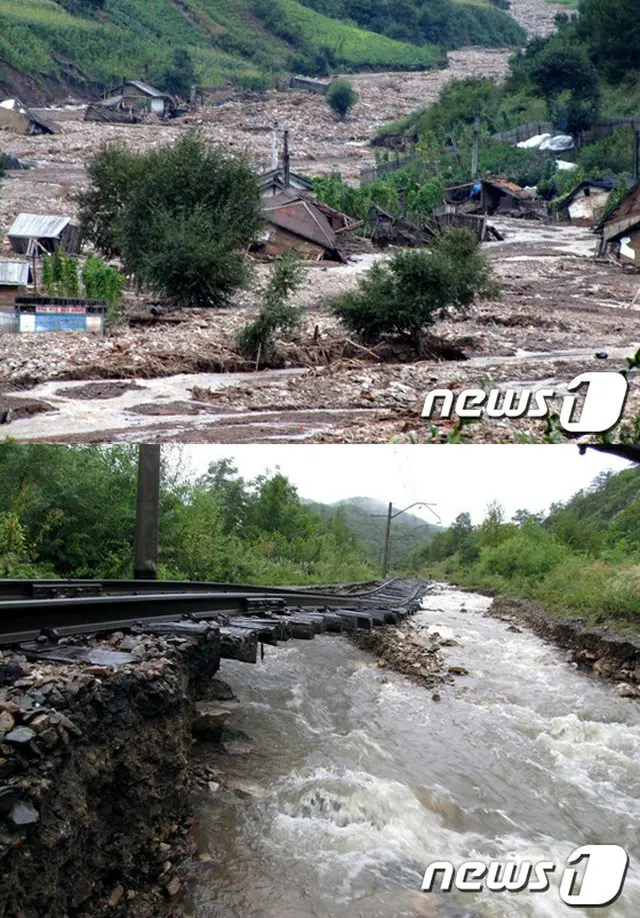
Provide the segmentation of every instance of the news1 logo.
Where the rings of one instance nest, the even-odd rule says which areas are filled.
[[[485,890],[493,892],[547,892],[550,887],[549,876],[557,871],[558,865],[553,861],[530,862],[469,860],[456,867],[449,861],[440,861],[430,864],[425,872],[421,889],[427,892],[433,892],[439,875],[439,892],[450,892],[454,886],[457,891],[481,893]],[[630,860],[625,850],[617,845],[584,845],[574,850],[567,859],[560,881],[558,893],[562,902],[571,907],[601,907],[613,904],[622,893]],[[582,872],[577,869],[580,864],[583,868]]]
[[[550,400],[559,396],[555,389],[549,388],[534,389],[465,389],[457,394],[449,389],[433,390],[427,394],[421,417],[431,419],[449,419],[454,415],[461,419],[481,419],[485,417],[494,419],[527,418],[543,420],[551,415]],[[559,416],[559,425],[566,433],[585,434],[599,434],[612,430],[622,418],[628,394],[629,386],[627,379],[618,372],[586,372],[574,378],[567,387],[569,394],[562,397],[562,404]],[[579,392],[585,396],[579,411]],[[437,402],[441,402],[438,414]]]

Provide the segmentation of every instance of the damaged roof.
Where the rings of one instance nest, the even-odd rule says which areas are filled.
[[[640,223],[640,183],[636,183],[615,207],[607,212],[602,218],[598,228],[602,229],[605,241],[610,241],[623,232]]]
[[[483,178],[480,181],[506,193],[515,198],[523,200],[530,200],[532,197],[531,193],[527,191],[520,186],[512,182],[502,178]]]
[[[4,100],[0,104],[0,108],[6,111],[28,118],[31,123],[47,133],[54,134],[60,133],[60,129],[57,124],[46,119],[27,107],[17,98]]]
[[[42,215],[22,213],[16,219],[8,233],[8,237],[33,238],[43,238],[57,239],[71,222],[69,217],[54,215]]]
[[[292,189],[288,189],[267,200],[263,206],[263,212],[266,220],[270,223],[293,234],[330,250],[336,250],[336,235],[327,218],[319,209],[314,206],[314,202],[302,196]]]
[[[262,174],[259,178],[259,183],[262,191],[272,187],[279,187],[284,189],[285,185],[285,171],[283,167],[278,167]],[[298,188],[313,191],[314,187],[313,183],[304,177],[294,172],[290,172],[289,178]]]
[[[25,286],[29,284],[31,279],[31,267],[29,263],[16,261],[0,261],[0,286]]]
[[[161,91],[147,83],[137,80],[127,80],[122,86],[130,85],[135,87],[148,96],[155,98],[170,98],[168,94]]]

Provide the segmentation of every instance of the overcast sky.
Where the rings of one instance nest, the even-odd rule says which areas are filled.
[[[184,446],[178,449],[189,475],[205,473],[210,463],[225,457],[231,459],[243,477],[249,480],[266,471],[280,469],[297,488],[301,497],[329,504],[352,497],[370,497],[393,503],[399,510],[416,501],[432,502],[445,525],[450,524],[460,512],[469,511],[475,523],[482,521],[486,504],[498,499],[510,517],[516,510],[545,511],[552,502],[569,499],[575,492],[589,485],[600,472],[608,470],[619,471],[632,465],[626,461],[590,451],[581,457],[576,446],[542,445],[446,445],[442,446],[344,445],[253,445]],[[412,512],[430,521],[436,522],[426,509],[415,508]]]

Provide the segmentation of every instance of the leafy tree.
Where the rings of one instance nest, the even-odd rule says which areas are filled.
[[[159,78],[159,85],[167,92],[186,100],[190,98],[192,86],[197,82],[195,69],[192,58],[187,49],[183,48],[176,48],[173,52],[172,63]]]
[[[468,229],[457,228],[441,238],[428,249],[404,250],[393,256],[388,263],[377,262],[368,274],[360,282],[357,290],[340,294],[332,303],[332,312],[341,318],[347,327],[369,342],[375,342],[385,335],[407,335],[419,352],[424,330],[451,312],[465,310],[477,298],[489,298],[497,295],[499,288],[491,279],[488,261],[477,245],[475,237]]]
[[[135,155],[118,147],[101,150],[89,166],[90,187],[79,195],[82,231],[105,256],[122,258],[126,273],[134,276],[139,284],[163,296],[176,306],[226,306],[232,294],[249,281],[249,263],[243,254],[262,222],[260,188],[247,160],[233,156],[220,147],[209,148],[198,134],[188,133],[174,144]]]
[[[619,81],[628,73],[639,68],[640,62],[640,22],[637,0],[581,0],[576,28],[579,36],[587,46],[596,65],[606,78],[615,83]]]
[[[90,253],[85,263],[82,274],[82,279],[87,298],[91,299],[106,300],[112,308],[117,307],[123,295],[125,282],[123,276],[114,268]]]
[[[301,310],[290,306],[288,302],[290,297],[299,287],[304,277],[304,271],[296,254],[292,253],[283,255],[275,261],[268,284],[262,291],[263,303],[257,317],[240,331],[237,339],[239,348],[248,358],[255,359],[262,356],[264,363],[273,359],[273,336],[278,332],[290,332],[296,328],[300,320]]]
[[[358,96],[350,82],[344,79],[340,79],[332,82],[326,94],[326,101],[338,117],[344,121],[349,111],[358,102]]]

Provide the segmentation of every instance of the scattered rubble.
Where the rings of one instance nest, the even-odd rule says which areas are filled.
[[[456,643],[433,627],[412,618],[398,625],[388,625],[369,632],[360,631],[349,634],[348,638],[353,644],[377,657],[379,667],[390,669],[407,677],[412,681],[430,689],[441,684],[454,682],[455,675],[469,675],[464,666],[447,665],[441,649]],[[439,696],[434,695],[432,700],[439,700]]]

